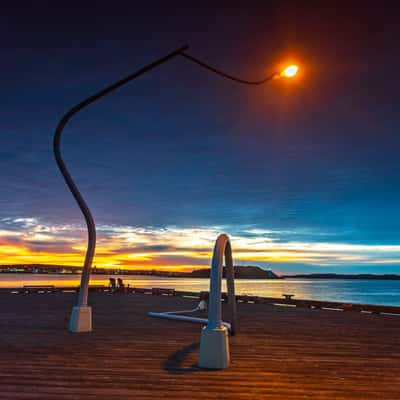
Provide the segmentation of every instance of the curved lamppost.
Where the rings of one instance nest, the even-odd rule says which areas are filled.
[[[64,128],[71,118],[81,110],[138,77],[174,58],[180,56],[220,76],[242,84],[255,85],[259,85],[281,77],[291,77],[295,75],[297,71],[297,66],[290,66],[281,72],[276,72],[263,79],[255,81],[240,79],[221,71],[186,53],[185,53],[189,46],[185,45],[175,50],[161,58],[149,64],[101,90],[72,107],[62,118],[57,125],[53,142],[53,148],[56,161],[60,171],[67,185],[75,199],[86,221],[88,233],[88,243],[81,280],[77,305],[73,308],[68,329],[73,332],[87,332],[92,330],[91,308],[88,304],[88,292],[90,273],[96,245],[96,231],[94,219],[87,204],[81,194],[71,176],[63,160],[60,147],[61,143],[61,136]]]

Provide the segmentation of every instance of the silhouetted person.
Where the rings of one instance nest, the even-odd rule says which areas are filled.
[[[118,287],[122,292],[125,286],[123,282],[122,278],[119,278],[117,279],[118,283]]]
[[[117,288],[116,283],[116,279],[112,277],[110,277],[109,280],[110,281],[109,286],[112,290],[115,290]]]

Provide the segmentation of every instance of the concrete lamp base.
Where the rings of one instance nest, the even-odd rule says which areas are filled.
[[[208,329],[204,327],[201,333],[199,361],[198,363],[199,367],[213,369],[224,369],[228,367],[230,362],[229,341],[228,331],[226,327],[222,326],[220,328],[212,329]]]
[[[77,333],[84,332],[88,332],[92,331],[92,315],[90,306],[75,306],[72,310],[69,325],[69,331]]]

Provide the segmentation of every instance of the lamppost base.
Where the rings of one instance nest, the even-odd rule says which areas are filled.
[[[88,332],[92,331],[92,315],[90,306],[74,306],[70,318],[69,327],[69,331],[75,333]]]
[[[216,369],[224,369],[228,367],[230,362],[229,341],[228,331],[226,327],[222,326],[220,328],[212,329],[208,329],[204,327],[201,333],[200,346],[200,350],[198,366],[203,368]]]

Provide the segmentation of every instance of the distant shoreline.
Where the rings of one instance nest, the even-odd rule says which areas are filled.
[[[362,280],[400,280],[400,275],[394,274],[298,274],[296,275],[282,275],[281,277],[284,279],[290,278],[291,279],[330,279],[335,280],[333,279]]]
[[[177,278],[209,278],[210,274],[210,268],[197,269],[190,272],[161,271],[159,270],[126,270],[122,268],[118,269],[110,269],[96,268],[94,267],[91,273],[94,275],[98,274],[107,275],[132,275],[151,276]],[[68,266],[32,264],[28,265],[0,265],[0,273],[20,273],[43,274],[56,274],[69,275],[75,273],[81,273],[81,269],[76,267]],[[239,279],[283,279],[270,270],[265,270],[257,266],[244,266],[236,265],[234,268],[235,277]],[[225,277],[225,266],[223,269],[223,274]]]
[[[299,274],[297,275],[281,275],[276,278],[244,276],[237,276],[236,279],[251,279],[258,280],[263,279],[267,280],[282,279],[301,279],[324,280],[400,280],[400,275],[394,274],[314,274]],[[164,278],[186,278],[207,279],[210,277],[203,275],[197,275],[190,273],[184,273],[156,271],[102,271],[96,270],[98,271],[92,271],[92,275],[100,275],[113,276],[117,275],[134,276],[146,276]],[[77,275],[81,275],[81,271],[66,272],[52,271],[47,272],[43,271],[39,272],[31,271],[8,271],[0,270],[0,278],[2,274],[16,274],[49,275],[60,275],[64,276]]]

